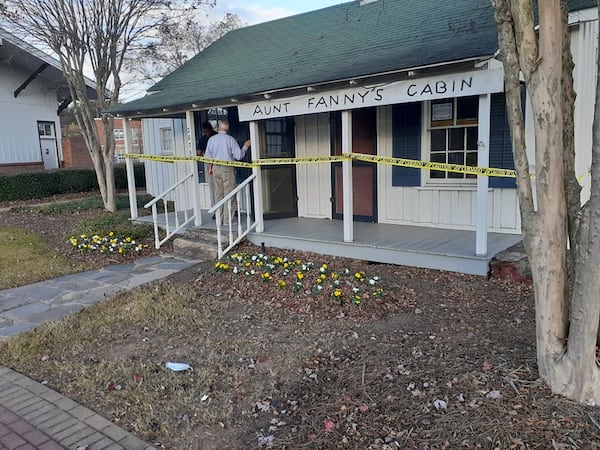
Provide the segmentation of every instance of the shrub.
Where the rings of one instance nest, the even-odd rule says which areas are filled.
[[[0,201],[24,200],[48,197],[59,194],[95,191],[99,189],[94,169],[58,169],[44,172],[0,176]],[[127,189],[127,184],[126,170],[124,165],[116,165],[115,170],[115,184],[117,189]],[[145,173],[143,164],[136,164],[133,169],[137,188],[145,187]]]

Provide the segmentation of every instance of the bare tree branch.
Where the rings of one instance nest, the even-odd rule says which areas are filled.
[[[28,40],[34,39],[50,48],[58,57],[74,103],[74,114],[92,158],[105,207],[110,211],[116,211],[116,198],[114,182],[114,143],[113,122],[110,117],[102,117],[104,139],[100,139],[94,118],[99,116],[101,110],[118,102],[122,84],[121,73],[127,52],[138,43],[153,38],[153,30],[161,26],[168,26],[179,21],[187,12],[206,2],[200,0],[3,0],[2,18],[11,25],[11,31],[19,33]],[[96,86],[95,100],[90,98],[84,73],[89,68],[94,75]],[[99,145],[101,141],[105,142],[104,146]]]

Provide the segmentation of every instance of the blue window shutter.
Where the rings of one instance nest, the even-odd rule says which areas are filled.
[[[505,97],[504,93],[491,94],[490,122],[489,166],[495,168],[514,169],[514,159],[507,114]],[[516,179],[504,177],[489,177],[489,186],[495,188],[516,188]],[[526,100],[522,95],[522,101]]]
[[[405,103],[392,106],[392,153],[393,157],[421,160],[421,103]],[[421,182],[421,169],[393,166],[392,169],[392,186],[420,186]]]

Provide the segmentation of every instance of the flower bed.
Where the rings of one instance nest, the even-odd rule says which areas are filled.
[[[347,268],[338,268],[330,267],[328,263],[317,264],[310,262],[279,256],[268,256],[261,253],[255,254],[240,252],[228,257],[227,262],[217,261],[214,268],[218,272],[226,272],[247,277],[255,277],[265,283],[274,283],[278,289],[290,291],[294,293],[309,293],[328,296],[341,304],[349,302],[360,307],[366,301],[384,296],[384,291],[380,284],[380,276],[369,276],[363,271],[353,271]]]
[[[148,245],[140,243],[130,237],[120,237],[111,231],[108,235],[102,236],[95,234],[91,236],[82,233],[79,237],[72,236],[68,239],[72,247],[82,252],[98,252],[102,254],[125,254],[131,252],[140,253],[143,249],[148,247]]]

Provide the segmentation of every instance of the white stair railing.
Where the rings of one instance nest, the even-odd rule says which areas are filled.
[[[155,248],[157,249],[174,235],[180,231],[191,222],[195,221],[196,217],[195,208],[189,206],[194,204],[193,193],[195,188],[194,181],[194,173],[192,172],[167,189],[144,206],[144,208],[152,207],[152,212],[155,240]],[[165,220],[165,237],[161,239],[159,232],[157,204],[162,204]],[[181,201],[186,207],[181,211],[177,211],[177,202],[172,201],[173,218],[169,217],[169,201],[167,197],[174,193],[173,197]],[[180,219],[180,212],[184,216]]]
[[[207,213],[215,215],[217,231],[218,257],[220,259],[236,245],[243,240],[246,235],[255,228],[257,224],[252,210],[251,195],[251,190],[254,185],[256,175],[252,174],[212,207]],[[222,225],[222,210],[226,211],[224,224],[227,228],[227,241],[225,245],[221,231]],[[242,199],[245,199],[245,222],[242,221]],[[232,210],[232,204],[235,198],[237,202],[237,210]]]

